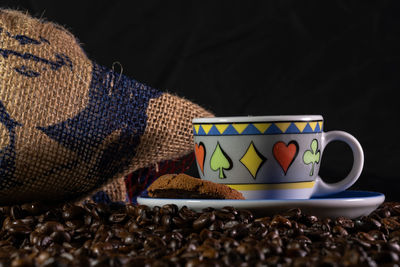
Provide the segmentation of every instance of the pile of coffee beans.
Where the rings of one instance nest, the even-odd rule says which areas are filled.
[[[400,254],[400,203],[386,202],[370,215],[354,220],[347,219],[343,217],[332,219],[303,214],[298,208],[268,217],[255,217],[251,212],[228,207],[218,210],[208,208],[199,213],[184,207],[180,209],[174,204],[151,208],[142,205],[106,204],[87,203],[80,205],[66,204],[50,208],[37,203],[20,205],[0,208],[0,266],[198,266],[398,266]]]

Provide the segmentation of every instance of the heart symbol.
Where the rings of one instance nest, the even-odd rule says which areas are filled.
[[[204,168],[205,156],[206,152],[204,144],[201,141],[199,144],[195,144],[195,154],[196,160],[204,176]]]
[[[298,145],[296,141],[290,141],[287,146],[283,141],[278,141],[273,147],[273,154],[275,158],[276,159],[286,175],[288,169],[291,165],[296,157],[298,153]]]

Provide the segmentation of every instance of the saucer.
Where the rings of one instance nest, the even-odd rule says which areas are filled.
[[[281,200],[273,199],[258,199],[236,200],[200,199],[179,199],[151,198],[144,194],[137,198],[137,204],[146,205],[150,207],[158,206],[162,206],[166,204],[175,204],[180,208],[184,206],[199,212],[203,209],[209,207],[220,209],[226,206],[231,206],[237,209],[245,209],[251,211],[256,217],[264,216],[268,216],[293,208],[300,208],[303,213],[313,215],[320,217],[329,217],[334,218],[342,216],[352,219],[359,217],[368,215],[384,202],[385,198],[384,194],[376,192],[360,191],[355,191],[350,190],[323,197],[316,197],[309,199],[285,199]]]

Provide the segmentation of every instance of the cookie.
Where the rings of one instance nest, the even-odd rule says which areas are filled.
[[[245,199],[241,193],[225,185],[212,182],[189,176],[185,174],[167,174],[160,177],[149,186],[148,191],[148,196],[156,198],[179,198],[184,199],[188,198],[195,199]]]

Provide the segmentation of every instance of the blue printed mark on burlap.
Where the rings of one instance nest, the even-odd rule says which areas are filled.
[[[89,162],[95,154],[99,147],[110,134],[119,130],[119,136],[112,141],[106,148],[98,159],[95,165],[94,171],[89,173],[87,179],[90,180],[96,179],[99,185],[104,183],[105,181],[121,171],[131,162],[136,153],[136,149],[145,130],[147,122],[147,116],[146,112],[149,100],[160,96],[162,92],[149,87],[127,77],[111,71],[94,63],[92,75],[92,79],[89,90],[89,100],[87,106],[75,116],[60,123],[45,127],[36,127],[47,135],[64,146],[76,152],[84,161]]]
[[[28,77],[37,77],[41,74],[38,72],[34,71],[27,68],[27,67],[23,65],[19,67],[14,67],[14,70],[18,72],[18,73]]]
[[[16,40],[21,44],[19,45],[24,45],[28,44],[39,45],[43,43],[45,43],[50,44],[49,40],[41,36],[40,35],[39,40],[33,38],[22,34],[18,34],[14,35],[7,31],[5,31],[5,33],[7,36]],[[3,31],[3,28],[0,27],[0,33],[4,32]]]
[[[0,48],[0,54],[4,59],[8,59],[11,57],[16,57],[28,62],[29,61],[43,64],[42,68],[37,68],[41,71],[45,71],[49,69],[53,71],[58,71],[61,67],[66,66],[73,72],[73,64],[71,59],[66,55],[62,53],[54,53],[54,60],[45,58],[26,52],[22,52],[12,49]],[[7,31],[6,30],[6,35],[10,38],[17,40],[21,46],[28,45],[26,44],[39,45],[44,43],[49,44],[51,43],[48,40],[41,36],[40,36],[38,40],[28,36],[20,34],[14,35]],[[14,66],[14,69],[17,73],[27,77],[34,78],[39,76],[42,74],[37,70],[32,70],[24,65],[19,66]],[[0,34],[3,30],[0,26]]]
[[[59,54],[54,54],[55,60],[46,59],[26,52],[20,52],[13,50],[0,48],[0,54],[3,58],[8,59],[13,56],[20,58],[27,61],[31,61],[44,64],[54,71],[58,71],[61,67],[66,66],[72,71],[73,69],[73,64],[70,58],[66,55],[61,53]],[[36,77],[40,75],[40,73],[36,71],[36,75],[32,76],[27,73],[28,68],[24,65],[14,68],[18,73],[28,77]],[[45,66],[42,71],[48,70]],[[20,71],[21,67],[25,69],[24,71]]]
[[[21,124],[12,119],[6,109],[1,100],[0,103],[0,123],[7,129],[9,137],[9,144],[4,147],[0,149],[0,190],[7,189],[20,185],[22,183],[14,179],[15,167],[15,159],[16,155],[15,148],[15,129],[17,126],[21,126]]]

